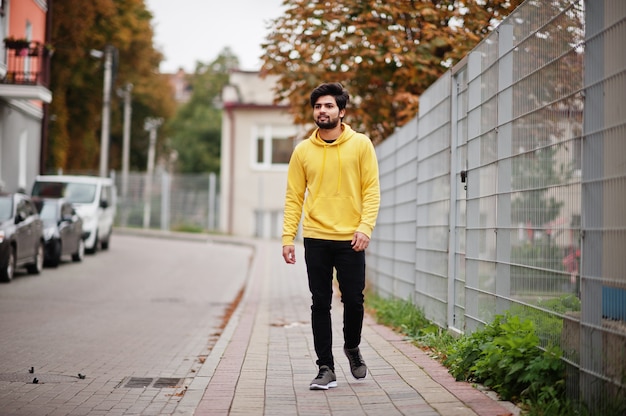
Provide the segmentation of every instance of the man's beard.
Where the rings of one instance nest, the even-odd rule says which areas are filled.
[[[339,117],[334,119],[330,118],[329,117],[328,121],[322,122],[316,120],[315,123],[320,129],[331,129],[336,128],[340,121]]]

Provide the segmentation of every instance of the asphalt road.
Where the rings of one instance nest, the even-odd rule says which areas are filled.
[[[184,393],[184,387],[199,369],[219,336],[225,315],[245,283],[252,249],[246,246],[205,241],[189,241],[114,234],[109,250],[86,256],[82,263],[74,263],[67,259],[56,269],[45,268],[41,275],[32,276],[20,271],[11,283],[0,285],[0,415],[53,415],[174,414]]]

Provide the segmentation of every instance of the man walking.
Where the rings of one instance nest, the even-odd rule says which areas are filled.
[[[318,375],[309,385],[312,390],[325,390],[337,386],[332,348],[332,334],[331,313],[333,269],[335,269],[344,308],[343,322],[344,350],[349,362],[352,375],[359,380],[366,377],[367,369],[359,350],[364,313],[365,255],[379,210],[380,196],[377,160],[373,144],[367,136],[356,132],[343,122],[349,97],[348,93],[340,83],[325,83],[314,89],[310,97],[316,129],[309,138],[296,146],[289,162],[282,239],[282,254],[287,264],[296,262],[294,240],[304,208],[303,230],[304,244],[309,287],[312,295],[311,317],[315,351],[317,355]]]

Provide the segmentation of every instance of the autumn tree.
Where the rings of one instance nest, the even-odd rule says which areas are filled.
[[[168,79],[157,72],[163,57],[153,46],[152,16],[146,8],[143,0],[96,0],[87,2],[79,0],[55,0],[52,4],[51,42],[55,48],[51,71],[51,89],[54,97],[50,107],[49,141],[46,170],[51,171],[61,168],[67,171],[97,171],[99,161],[103,78],[103,62],[90,56],[91,49],[102,50],[108,45],[115,46],[111,112],[110,169],[120,168],[122,135],[122,104],[115,91],[132,82],[133,116],[131,130],[131,167],[142,168],[146,166],[148,135],[142,127],[145,117],[169,117],[174,111],[173,95]]]
[[[221,91],[228,81],[230,70],[239,67],[238,59],[228,46],[222,50],[217,58],[208,64],[197,62],[195,73],[189,76],[191,88],[193,92],[190,100],[179,108],[175,116],[166,127],[171,138],[170,147],[178,153],[177,170],[184,173],[211,172],[219,173],[220,165],[221,119],[221,109],[216,104],[220,97]]]
[[[287,99],[290,103],[295,123],[306,124],[311,118],[308,97],[312,89],[322,82],[341,81],[351,93],[352,105],[345,120],[354,127],[368,133],[374,142],[379,142],[416,115],[421,93],[452,65],[458,61],[488,33],[501,18],[511,12],[522,0],[471,0],[465,1],[443,0],[348,0],[341,2],[330,2],[319,0],[285,0],[286,12],[270,24],[270,32],[264,44],[263,73],[278,75],[277,101]]]

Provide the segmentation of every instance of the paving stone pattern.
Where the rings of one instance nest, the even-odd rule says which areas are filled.
[[[371,415],[390,416],[394,415],[499,416],[517,414],[516,409],[511,404],[497,401],[466,383],[456,381],[441,364],[388,328],[379,325],[368,315],[365,321],[361,351],[369,369],[368,376],[363,380],[356,380],[351,376],[347,359],[343,354],[342,309],[337,292],[332,310],[334,346],[338,387],[325,391],[310,391],[309,384],[317,372],[310,326],[310,295],[308,291],[302,248],[297,248],[297,265],[283,264],[279,243],[262,243],[257,246],[253,270],[243,301],[230,323],[229,339],[219,358],[213,357],[213,364],[199,374],[209,379],[195,414],[199,416],[214,415],[329,415],[338,416]]]

